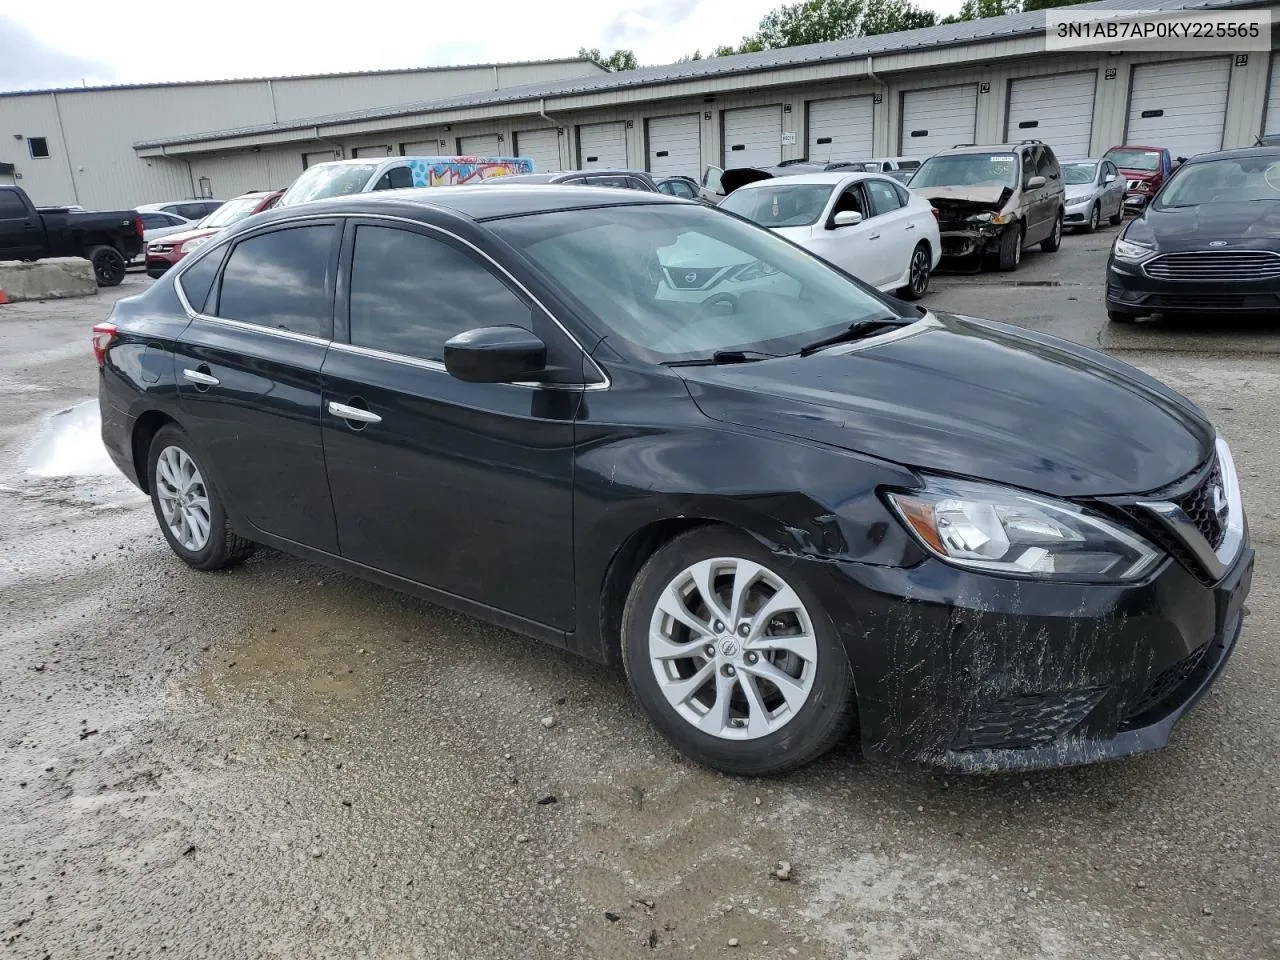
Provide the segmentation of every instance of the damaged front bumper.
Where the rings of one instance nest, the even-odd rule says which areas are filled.
[[[1174,723],[1191,708],[1222,670],[1239,635],[1255,557],[1247,541],[1222,581],[1209,587],[1173,558],[1148,580],[1131,586],[1022,581],[967,572],[932,559],[910,569],[839,563],[828,566],[826,597],[844,637],[855,679],[863,753],[870,759],[901,761],[957,772],[1047,769],[1117,758],[1165,747]]]
[[[1004,227],[988,223],[975,224],[969,223],[944,223],[939,225],[943,257],[949,259],[964,259],[980,257],[995,250],[998,246]]]

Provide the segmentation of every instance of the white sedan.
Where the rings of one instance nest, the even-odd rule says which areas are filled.
[[[938,224],[930,204],[891,179],[880,174],[835,172],[797,175],[758,181],[736,189],[719,206],[776,232],[884,292],[895,292],[905,299],[920,299],[927,291],[931,275],[942,255]]]

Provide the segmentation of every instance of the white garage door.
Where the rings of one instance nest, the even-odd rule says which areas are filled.
[[[1027,139],[1038,139],[1048,144],[1059,158],[1089,157],[1096,81],[1096,71],[1083,72],[1012,80],[1010,87],[1006,139],[1011,142]]]
[[[336,153],[330,149],[326,151],[312,152],[303,154],[303,165],[304,169],[314,166],[318,164],[332,161],[337,159]]]
[[[535,172],[555,172],[562,169],[559,150],[559,138],[556,128],[541,129],[515,132],[515,155],[533,160]]]
[[[701,123],[698,113],[678,116],[647,119],[647,134],[648,170],[656,176],[684,175],[697,177],[701,170],[701,158],[700,141]]]
[[[782,112],[780,104],[773,106],[727,110],[723,112],[723,140],[724,164],[725,168],[768,166],[777,165],[781,160]]]
[[[502,147],[498,133],[458,137],[458,153],[462,156],[499,156],[503,154]]]
[[[969,84],[957,86],[910,91],[902,95],[901,155],[915,157],[928,157],[940,151],[950,149],[960,143],[971,143],[975,140],[977,105],[977,85]]]
[[[440,155],[444,150],[440,140],[436,139],[401,143],[402,155],[409,156],[433,156]]]
[[[1221,149],[1227,101],[1231,62],[1229,57],[1211,60],[1179,61],[1134,66],[1128,120],[1125,142],[1167,148],[1176,156],[1188,156]]]
[[[1272,54],[1271,75],[1263,127],[1264,133],[1275,134],[1280,133],[1280,55]]]
[[[353,148],[351,152],[353,158],[368,158],[381,159],[393,154],[389,145],[367,145]]]
[[[854,160],[868,158],[873,155],[873,104],[871,95],[848,98],[815,101],[808,103],[808,157],[813,161]]]
[[[627,163],[625,123],[621,122],[582,125],[578,127],[579,156],[581,169],[602,168],[625,168]]]

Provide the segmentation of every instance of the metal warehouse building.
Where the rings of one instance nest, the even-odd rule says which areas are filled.
[[[294,98],[270,121],[220,124],[235,112],[220,84],[145,89],[149,102],[129,106],[128,130],[137,132],[125,156],[102,158],[119,171],[89,177],[97,146],[74,142],[60,179],[27,174],[37,162],[18,157],[18,172],[40,202],[67,202],[67,176],[80,176],[79,203],[121,206],[172,194],[230,196],[249,189],[286,186],[308,163],[338,157],[452,153],[517,154],[533,158],[539,169],[614,166],[640,167],[658,174],[698,174],[705,165],[763,165],[803,156],[819,160],[891,155],[926,156],[960,142],[995,142],[1033,138],[1049,142],[1062,157],[1096,154],[1122,141],[1168,146],[1181,155],[1250,144],[1270,125],[1280,133],[1280,71],[1273,70],[1274,53],[1046,51],[1043,11],[891,34],[609,74],[577,61],[484,68],[512,80],[523,70],[557,74],[446,92],[437,84],[431,97],[384,107],[387,87],[365,87],[365,78],[333,78],[331,110],[304,113],[322,94]],[[1280,9],[1257,1],[1107,0],[1081,9]],[[0,160],[5,160],[3,131],[31,126],[14,108],[24,96],[0,97]],[[111,116],[81,117],[112,107],[76,108],[75,130],[110,129]],[[176,123],[175,111],[209,132],[142,133]],[[169,90],[208,94],[181,107],[166,101]],[[76,92],[42,95],[61,107],[63,123]],[[418,72],[461,86],[468,73]],[[282,81],[263,81],[279,100]]]

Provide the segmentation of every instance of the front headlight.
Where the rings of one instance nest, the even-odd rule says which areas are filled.
[[[990,223],[996,225],[1001,225],[1009,222],[1013,219],[1011,215],[1003,215],[997,212],[983,212],[970,215],[965,218],[966,222],[975,223]]]
[[[940,478],[927,478],[924,491],[890,492],[886,496],[906,526],[930,552],[953,565],[1025,578],[1101,582],[1134,581],[1144,576],[1160,559],[1163,554],[1141,537],[1100,516],[1088,514],[1077,505],[995,485]]]
[[[1154,255],[1153,247],[1118,238],[1115,243],[1113,250],[1113,256],[1118,260],[1134,263],[1140,262]]]
[[[184,254],[190,254],[211,240],[211,237],[202,237],[189,240],[183,243],[180,251]]]

